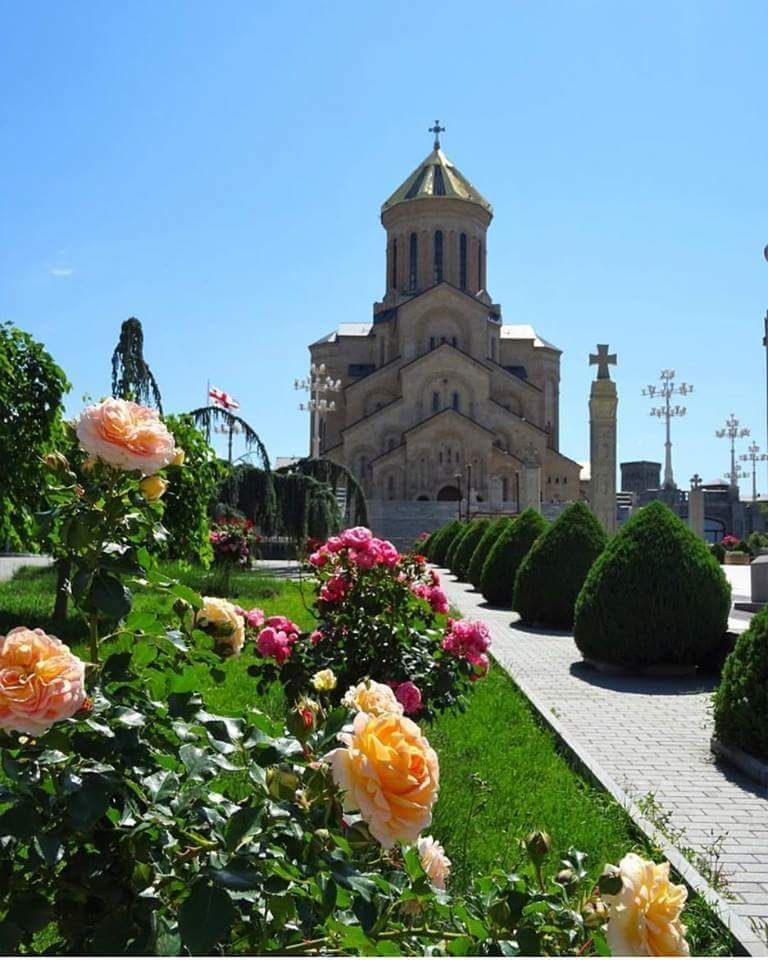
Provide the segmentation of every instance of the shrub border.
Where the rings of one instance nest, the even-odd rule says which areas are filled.
[[[754,781],[763,786],[768,786],[768,763],[737,747],[724,743],[713,736],[710,741],[711,752],[719,759],[733,765]]]

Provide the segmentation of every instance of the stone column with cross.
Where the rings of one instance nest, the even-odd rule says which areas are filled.
[[[705,519],[704,496],[701,477],[696,473],[690,480],[691,485],[688,497],[688,524],[693,533],[701,539],[704,539],[704,523]]]
[[[590,418],[590,460],[591,478],[590,507],[598,520],[609,535],[614,533],[617,527],[616,477],[617,455],[617,413],[618,399],[615,381],[611,380],[609,366],[617,363],[617,355],[608,353],[608,344],[598,344],[596,354],[590,354],[589,363],[598,367],[596,379],[592,383],[589,402]]]

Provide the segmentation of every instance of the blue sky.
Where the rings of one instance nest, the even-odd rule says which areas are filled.
[[[239,2],[21,3],[0,1],[0,319],[13,321],[45,342],[75,384],[68,405],[76,411],[82,394],[103,395],[109,390],[109,360],[122,320],[132,314],[143,320],[148,358],[170,411],[202,404],[208,379],[235,395],[274,456],[307,452],[307,425],[291,383],[308,365],[307,345],[344,321],[367,321],[384,288],[384,233],[378,221],[379,205],[431,149],[427,128],[440,117],[446,153],[495,205],[488,257],[489,289],[508,323],[529,323],[562,349],[561,447],[576,460],[588,459],[588,352],[605,340],[619,353],[619,459],[663,459],[663,430],[639,390],[666,365],[695,386],[686,418],[673,427],[675,470],[681,484],[696,470],[709,481],[728,468],[727,446],[713,432],[733,410],[765,449],[765,356],[761,344],[763,315],[768,305],[766,115],[765,52],[768,6],[760,2],[482,2],[468,3]]]

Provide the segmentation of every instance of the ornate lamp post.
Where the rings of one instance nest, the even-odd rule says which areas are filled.
[[[715,434],[717,438],[728,438],[730,442],[731,468],[730,472],[726,475],[733,489],[738,489],[738,480],[745,475],[740,473],[736,462],[735,445],[736,439],[740,439],[750,435],[750,429],[740,426],[740,423],[733,413],[725,422],[724,428],[717,430]]]
[[[457,517],[460,522],[462,518],[461,508],[462,500],[462,476],[461,472],[455,472],[454,477],[458,494],[457,505]]]
[[[320,431],[321,415],[331,412],[336,409],[335,401],[326,399],[326,394],[339,392],[341,388],[341,380],[332,378],[327,372],[325,364],[317,365],[313,363],[310,368],[310,377],[300,380],[294,379],[294,389],[309,392],[308,400],[299,404],[299,410],[310,413],[311,427],[311,456],[316,459],[320,457]]]
[[[686,406],[672,405],[671,400],[676,395],[685,396],[693,392],[693,386],[684,382],[678,385],[674,382],[675,370],[665,369],[660,372],[660,385],[650,384],[641,391],[644,396],[661,401],[663,405],[651,408],[650,415],[665,419],[666,432],[665,451],[664,489],[675,489],[672,466],[671,453],[671,418],[686,416],[687,410]]]
[[[245,429],[236,421],[230,420],[230,423],[218,423],[213,429],[215,433],[223,434],[228,436],[228,461],[231,467],[232,463],[233,436],[245,433]]]
[[[768,461],[768,454],[760,453],[760,447],[754,442],[747,447],[748,453],[740,455],[739,459],[743,462],[752,462],[752,498],[753,504],[757,499],[756,470],[757,462],[761,462]]]

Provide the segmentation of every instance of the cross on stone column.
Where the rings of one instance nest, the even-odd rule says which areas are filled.
[[[597,377],[598,380],[611,380],[610,376],[609,365],[617,365],[617,355],[608,353],[609,348],[607,344],[597,344],[597,354],[590,354],[589,364],[598,366]]]
[[[443,126],[440,126],[439,120],[436,120],[434,126],[430,128],[428,132],[435,133],[434,148],[436,150],[440,148],[439,134],[447,129]]]
[[[697,472],[690,480],[692,490],[697,490],[701,488],[702,483],[702,479]]]

